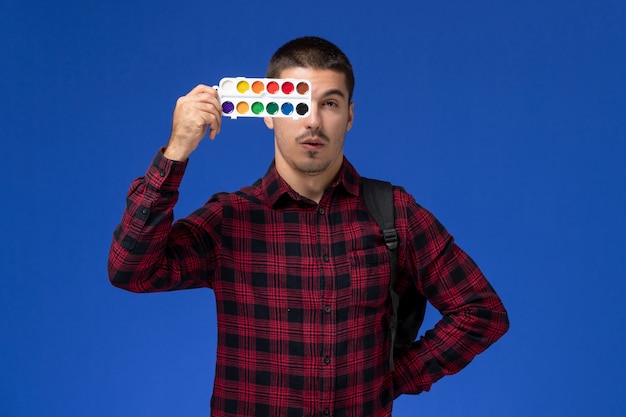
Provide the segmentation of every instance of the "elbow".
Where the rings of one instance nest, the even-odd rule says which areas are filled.
[[[490,344],[495,342],[508,332],[510,326],[510,322],[508,314],[506,310],[503,305],[499,305],[501,306],[490,311],[489,327],[488,325],[489,330],[486,334]]]
[[[510,327],[510,323],[508,313],[503,307],[502,314],[503,330],[503,334],[507,332],[508,331]]]
[[[136,286],[132,286],[133,280],[133,273],[124,271],[119,268],[114,267],[110,260],[108,263],[108,269],[107,267],[109,281],[114,287],[122,289],[127,291],[134,292],[141,292],[134,289]]]
[[[159,279],[155,274],[153,270],[149,269],[134,268],[124,269],[120,267],[115,267],[113,263],[109,262],[108,267],[108,272],[109,282],[115,287],[134,293],[147,293],[168,291],[174,289],[172,286],[168,286],[168,280]]]
[[[501,303],[497,303],[500,305],[490,307],[484,306],[473,311],[468,317],[472,316],[473,318],[467,328],[467,334],[477,345],[482,346],[481,351],[494,343],[507,333],[510,327],[510,323],[507,311]]]
[[[504,307],[503,307],[501,313],[500,311],[501,317],[501,333],[500,337],[505,334],[509,330],[510,326],[510,322],[509,318],[508,313]]]

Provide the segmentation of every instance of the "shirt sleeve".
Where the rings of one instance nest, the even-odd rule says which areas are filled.
[[[207,205],[197,212],[185,219],[173,223],[173,211],[179,195],[178,191],[188,162],[173,161],[164,157],[162,148],[154,158],[145,175],[134,180],[131,185],[127,195],[126,206],[120,223],[115,229],[108,259],[108,271],[110,282],[115,286],[129,291],[141,293],[166,291],[211,286],[211,277],[215,267],[220,214],[218,204]]]
[[[410,199],[405,208],[406,221],[406,237],[403,241],[404,247],[400,252],[399,266],[402,274],[413,277],[413,284],[443,316],[435,326],[427,331],[407,350],[396,355],[395,371],[393,377],[396,394],[416,394],[429,390],[433,383],[445,376],[457,373],[472,361],[474,357],[486,349],[503,335],[509,328],[508,315],[501,300],[473,260],[460,248],[456,245],[453,238],[433,215]]]

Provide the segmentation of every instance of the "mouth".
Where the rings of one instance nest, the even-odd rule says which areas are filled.
[[[319,150],[325,145],[323,140],[317,137],[309,137],[305,139],[300,141],[300,145],[304,147],[305,149],[310,150]]]

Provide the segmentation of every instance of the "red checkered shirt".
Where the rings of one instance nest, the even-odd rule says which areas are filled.
[[[117,287],[140,293],[207,287],[212,288],[216,298],[218,334],[215,381],[211,405],[212,416],[343,416],[347,417],[390,416],[393,399],[402,394],[415,394],[429,389],[441,377],[457,372],[508,330],[508,318],[501,301],[476,265],[455,243],[443,226],[400,187],[393,187],[399,239],[397,290],[400,294],[410,285],[415,285],[443,315],[440,322],[415,342],[412,348],[395,354],[395,372],[389,371],[390,340],[388,326],[391,310],[388,286],[390,277],[389,255],[378,226],[369,213],[360,192],[360,176],[347,160],[318,204],[295,193],[272,166],[263,178],[237,192],[215,194],[206,204],[192,214],[173,223],[173,211],[186,163],[167,160],[160,150],[145,175],[132,182],[121,223],[115,230],[108,263],[110,280]]]

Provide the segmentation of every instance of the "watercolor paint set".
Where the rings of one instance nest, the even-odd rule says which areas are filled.
[[[227,77],[221,79],[217,88],[221,100],[223,116],[235,119],[239,117],[289,117],[295,119],[308,117],[311,107],[311,84],[309,80],[287,78],[283,79],[266,78]]]

